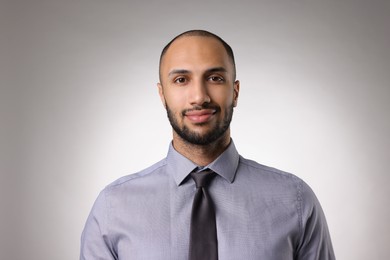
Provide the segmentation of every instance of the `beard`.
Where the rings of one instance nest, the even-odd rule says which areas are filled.
[[[167,115],[170,123],[174,131],[184,140],[192,144],[199,145],[206,145],[210,144],[214,142],[224,135],[229,128],[232,119],[234,107],[232,103],[227,110],[222,122],[218,122],[216,126],[205,134],[200,134],[190,130],[184,123],[181,127],[178,122],[178,121],[173,112],[166,104]],[[218,113],[222,110],[218,107],[212,107],[205,105],[207,106],[197,107],[193,109],[197,110],[209,108],[214,108]],[[183,117],[186,111],[183,111],[180,115]]]

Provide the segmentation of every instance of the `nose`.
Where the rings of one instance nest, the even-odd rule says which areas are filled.
[[[197,81],[193,81],[193,83],[189,89],[189,101],[191,105],[198,105],[200,106],[206,103],[210,103],[211,100],[208,92],[206,83],[204,81],[200,80],[195,80]]]

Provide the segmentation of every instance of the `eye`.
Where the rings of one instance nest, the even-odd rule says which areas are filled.
[[[174,79],[174,83],[181,84],[183,84],[187,82],[187,79],[184,77],[178,77]]]
[[[220,76],[211,76],[207,79],[210,81],[216,83],[222,83],[224,82],[224,78]]]

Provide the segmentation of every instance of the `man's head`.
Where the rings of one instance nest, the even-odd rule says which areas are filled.
[[[239,82],[235,80],[236,75],[233,51],[220,37],[205,31],[196,30],[183,33],[176,37],[163,49],[160,59],[160,81],[158,85],[160,97],[167,111],[168,117],[173,128],[175,137],[192,144],[203,145],[211,144],[221,138],[230,138],[229,126],[232,118],[233,110],[237,103],[239,88]]]

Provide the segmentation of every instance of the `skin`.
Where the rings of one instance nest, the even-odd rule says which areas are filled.
[[[180,128],[184,127],[194,134],[200,136],[204,136],[222,126],[227,114],[236,106],[239,92],[239,81],[233,79],[233,65],[221,43],[212,37],[196,36],[184,36],[174,41],[165,54],[161,63],[161,82],[157,84],[160,97],[165,108],[169,110],[176,123]],[[198,165],[205,166],[213,161],[226,149],[230,142],[230,125],[219,138],[209,143],[203,144],[195,144],[183,139],[173,128],[173,146],[180,153]]]

